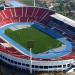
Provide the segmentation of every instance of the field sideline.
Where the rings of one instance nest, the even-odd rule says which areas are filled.
[[[51,36],[48,35],[38,30],[33,27],[29,27],[29,28],[20,29],[20,30],[13,31],[9,29],[5,30],[5,34],[9,37],[16,41],[18,43],[25,48],[27,48],[29,50],[27,47],[27,43],[30,39],[31,40],[34,42],[34,48],[32,50],[33,53],[41,53],[49,50],[50,49],[56,48],[60,46],[61,46],[62,43],[56,39],[51,37]]]

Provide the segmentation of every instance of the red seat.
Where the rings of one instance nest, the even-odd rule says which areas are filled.
[[[27,12],[26,17],[32,17],[33,12],[34,8],[29,7],[28,9],[27,7]]]
[[[19,8],[15,8],[15,12],[16,16],[14,17],[22,17],[23,12],[22,8],[18,7]]]

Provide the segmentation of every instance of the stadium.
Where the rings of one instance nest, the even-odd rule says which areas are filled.
[[[74,71],[75,69],[75,49],[75,42],[74,44],[75,38],[75,22],[68,18],[56,13],[53,11],[45,8],[37,7],[32,7],[26,6],[28,7],[22,6],[24,7],[10,7],[3,9],[5,10],[0,11],[0,59],[5,62],[11,65],[22,69],[29,70],[30,70],[31,74],[33,72],[38,72],[45,71],[43,72],[58,71],[62,71],[67,72]]]

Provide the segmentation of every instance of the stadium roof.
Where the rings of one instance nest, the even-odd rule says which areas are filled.
[[[75,21],[64,16],[60,14],[56,13],[52,15],[49,16],[51,16],[61,21],[62,21],[67,24],[73,27],[75,27]]]

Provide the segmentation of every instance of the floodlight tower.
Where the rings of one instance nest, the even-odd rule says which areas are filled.
[[[28,40],[27,45],[30,51],[30,72],[32,75],[32,49],[34,46],[34,41],[32,40]]]
[[[36,5],[35,4],[35,0],[34,1],[34,8]]]
[[[32,75],[32,48],[30,48],[30,63],[31,61],[30,66],[30,72]]]

